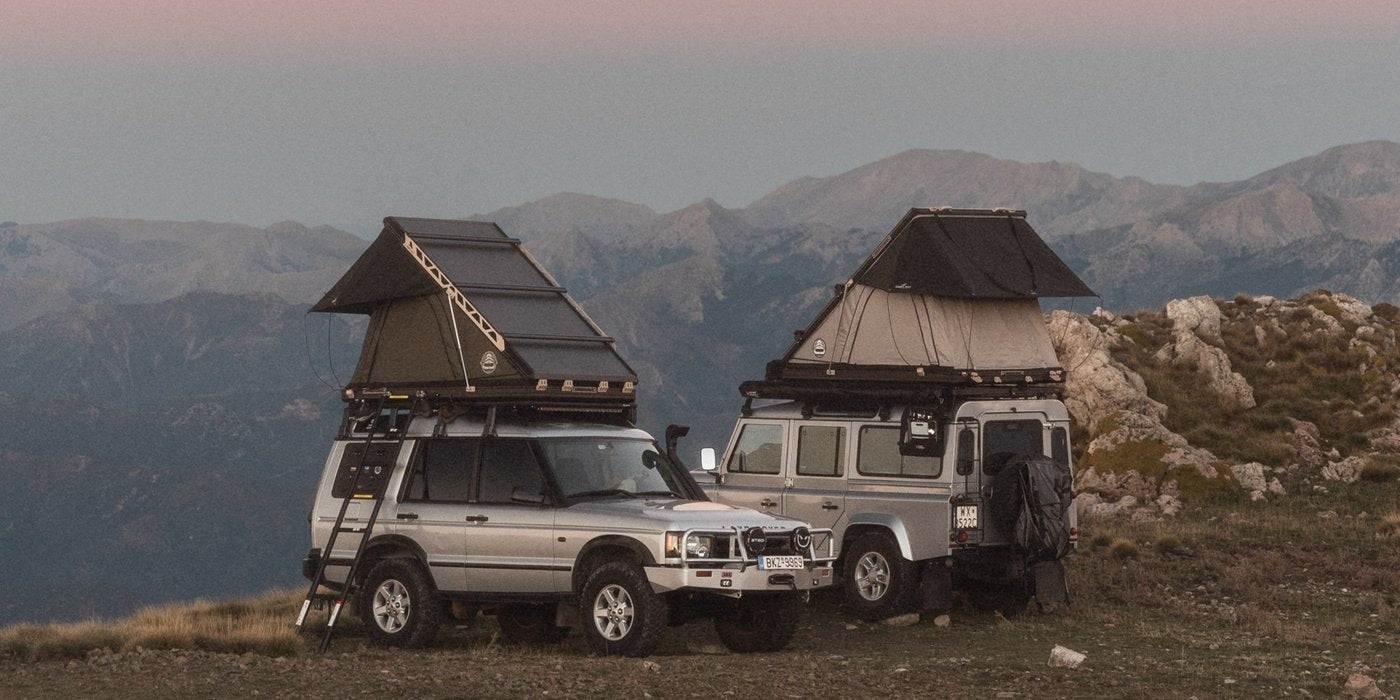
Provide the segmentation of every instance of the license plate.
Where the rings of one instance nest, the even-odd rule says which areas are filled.
[[[802,556],[784,555],[779,556],[759,556],[759,568],[762,570],[800,570],[805,568],[805,562]]]
[[[960,505],[955,507],[955,528],[978,528],[978,506],[974,505]]]

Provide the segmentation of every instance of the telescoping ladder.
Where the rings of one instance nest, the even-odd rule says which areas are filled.
[[[412,417],[418,406],[418,398],[411,404],[391,403],[390,399],[406,399],[406,396],[386,396],[378,399],[370,416],[362,421],[366,428],[358,463],[354,468],[352,482],[343,497],[337,516],[318,562],[308,591],[295,623],[298,633],[304,629],[308,614],[314,603],[329,602],[332,606],[318,651],[323,653],[329,648],[336,623],[345,604],[353,597],[356,577],[383,502],[384,491],[389,474],[367,473],[370,468],[382,466],[369,464],[372,445],[393,444],[391,463],[383,468],[391,470],[404,443]],[[352,558],[333,558],[334,547],[341,533],[361,536]],[[346,526],[345,519],[350,506],[355,501],[373,503],[368,518],[353,526]],[[349,566],[339,591],[321,592],[321,587],[327,583],[327,568],[333,566]],[[347,415],[345,428],[347,433],[352,432],[356,420]]]

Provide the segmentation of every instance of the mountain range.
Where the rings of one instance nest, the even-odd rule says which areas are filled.
[[[0,225],[0,406],[8,415],[0,449],[0,550],[22,590],[0,602],[0,622],[110,614],[162,599],[244,592],[295,581],[306,545],[305,508],[340,410],[336,390],[355,360],[364,319],[307,315],[305,309],[345,271],[367,242],[343,231],[284,222],[265,228],[213,223],[83,219],[44,224]],[[1243,292],[1289,296],[1322,286],[1375,302],[1400,299],[1400,143],[1372,142],[1338,147],[1241,181],[1180,186],[1092,172],[1072,163],[1020,163],[962,151],[911,150],[831,177],[796,179],[739,210],[707,200],[674,212],[580,194],[562,194],[480,215],[522,240],[611,336],[639,374],[642,424],[655,433],[672,421],[695,427],[683,449],[722,445],[740,400],[737,382],[758,375],[910,206],[1016,207],[1102,297],[1102,305],[1122,311],[1160,305],[1172,297]],[[1081,312],[1100,302],[1080,300]]]

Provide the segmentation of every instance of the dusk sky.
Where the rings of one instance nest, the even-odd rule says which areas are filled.
[[[709,197],[738,208],[797,176],[827,176],[911,148],[965,149],[1021,161],[1068,160],[1098,171],[1181,184],[1238,179],[1336,145],[1375,139],[1400,140],[1400,3],[1389,0],[1323,2],[1292,0],[880,2],[633,2],[521,2],[178,0],[5,0],[0,7],[0,219],[32,223],[87,216],[233,221],[261,225],[288,219],[370,233],[385,214],[461,217],[567,190],[634,201],[665,211]]]

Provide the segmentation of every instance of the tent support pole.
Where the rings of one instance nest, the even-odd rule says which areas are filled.
[[[460,363],[463,371],[463,376],[464,384],[467,389],[471,389],[468,375],[468,371],[461,342],[460,334],[456,318],[456,308],[452,298],[451,289],[446,291],[449,315],[452,322],[452,326]]]

